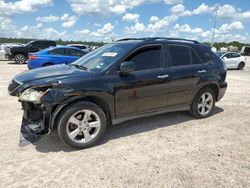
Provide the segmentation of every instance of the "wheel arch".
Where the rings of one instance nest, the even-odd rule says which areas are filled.
[[[55,130],[57,127],[58,121],[60,116],[64,109],[78,102],[82,101],[86,101],[91,102],[95,104],[101,108],[105,114],[107,119],[107,123],[109,124],[112,122],[112,118],[111,111],[108,105],[105,101],[105,100],[99,97],[95,96],[80,96],[78,97],[74,97],[67,100],[55,107],[53,111],[49,127],[50,127],[51,130]]]
[[[218,101],[219,91],[219,87],[217,83],[207,83],[205,84],[201,86],[200,86],[195,95],[196,96],[199,92],[201,90],[205,88],[209,88],[213,90],[215,94],[216,101]]]

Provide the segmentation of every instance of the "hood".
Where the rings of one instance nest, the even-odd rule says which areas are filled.
[[[34,82],[41,80],[56,80],[65,78],[72,77],[79,75],[80,75],[84,76],[92,74],[90,72],[76,68],[76,67],[63,64],[59,65],[56,65],[35,69],[28,71],[22,73],[17,75],[14,79],[19,82],[24,83],[24,84],[31,81]]]
[[[19,74],[15,77],[14,78],[9,85],[8,90],[10,95],[15,96],[17,95],[25,89],[29,87],[35,86],[48,85],[58,84],[60,82],[64,83],[64,80],[68,80],[69,78],[72,82],[74,80],[86,78],[93,74],[93,72],[82,70],[73,66],[71,66],[63,64],[64,65],[55,65],[47,67],[40,68],[24,72],[20,74]]]

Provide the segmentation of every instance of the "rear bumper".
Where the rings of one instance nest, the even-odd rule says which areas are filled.
[[[217,101],[221,100],[221,99],[225,94],[227,87],[228,83],[227,85],[227,82],[221,82],[219,85],[219,91],[217,99]]]

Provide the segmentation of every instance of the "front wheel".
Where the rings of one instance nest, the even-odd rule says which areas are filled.
[[[205,118],[209,116],[210,116],[213,111],[215,103],[215,94],[213,90],[209,88],[203,88],[205,89],[200,90],[194,99],[192,104],[190,108],[190,112],[194,117],[199,118]]]
[[[14,60],[16,64],[24,64],[26,61],[26,57],[22,54],[18,54],[14,56]]]
[[[105,114],[100,107],[93,103],[89,102],[80,102],[69,106],[61,113],[61,117],[59,118],[58,131],[58,135],[62,142],[69,146],[79,149],[90,147],[96,144],[101,138],[104,134],[106,129],[107,120]]]

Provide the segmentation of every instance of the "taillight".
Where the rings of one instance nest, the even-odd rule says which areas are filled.
[[[37,58],[37,56],[35,55],[30,55],[29,58],[29,60],[33,60]]]

